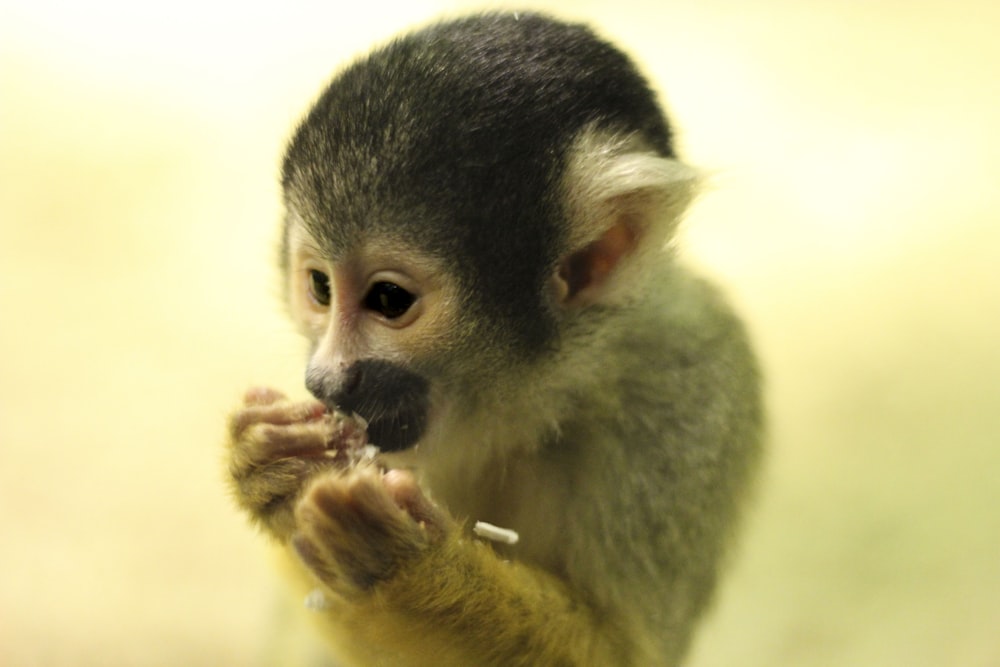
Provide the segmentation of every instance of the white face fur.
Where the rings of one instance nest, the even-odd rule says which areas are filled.
[[[288,252],[289,278],[289,304],[295,323],[315,348],[311,362],[335,373],[360,359],[371,357],[405,363],[430,351],[437,342],[445,338],[455,301],[454,289],[437,263],[400,246],[374,241],[349,256],[333,259],[294,219],[289,232]]]

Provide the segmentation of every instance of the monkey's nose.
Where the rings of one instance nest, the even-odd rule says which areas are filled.
[[[331,367],[318,363],[310,363],[306,370],[305,386],[315,398],[326,404],[329,410],[337,409],[336,395],[344,393],[345,382],[348,377],[348,369],[344,369],[339,373],[334,371]],[[356,389],[361,377],[351,380]]]

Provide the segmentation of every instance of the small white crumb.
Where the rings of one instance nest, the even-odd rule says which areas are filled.
[[[317,588],[309,592],[306,596],[303,602],[305,607],[310,610],[318,612],[328,609],[330,606],[329,601],[322,590]]]
[[[489,523],[481,521],[477,521],[473,527],[473,531],[476,535],[490,540],[512,545],[517,543],[519,539],[518,533],[512,530],[499,527]]]
[[[347,453],[350,467],[356,466],[360,464],[366,464],[374,461],[380,450],[376,445],[368,444],[361,447],[349,449]]]

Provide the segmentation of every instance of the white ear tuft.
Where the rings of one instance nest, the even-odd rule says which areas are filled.
[[[564,181],[564,199],[569,219],[569,254],[561,260],[557,279],[562,300],[568,302],[592,302],[611,291],[608,283],[621,272],[622,259],[636,257],[623,264],[640,264],[639,256],[664,247],[672,235],[682,214],[695,195],[699,180],[697,172],[691,167],[671,158],[666,158],[651,151],[633,135],[618,135],[589,128],[580,135],[570,153]]]

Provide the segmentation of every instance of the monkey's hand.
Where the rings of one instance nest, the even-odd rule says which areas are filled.
[[[245,393],[243,406],[232,414],[229,423],[229,441],[228,452],[229,474],[237,501],[261,526],[279,540],[286,541],[294,531],[294,506],[306,482],[321,471],[346,466],[355,458],[351,454],[360,450],[365,444],[364,424],[344,415],[327,413],[323,404],[317,401],[293,402],[277,391],[265,388],[256,388]]]
[[[399,470],[380,471],[370,466],[357,468],[347,473],[329,473],[315,478],[295,510],[297,530],[292,543],[302,560],[318,579],[334,592],[347,599],[355,599],[420,559],[454,529],[454,524],[446,514],[426,498],[411,475]]]
[[[616,643],[613,622],[598,623],[589,610],[561,580],[533,567],[502,560],[490,546],[469,538],[449,515],[425,497],[410,474],[399,470],[380,471],[369,466],[345,472],[335,471],[316,477],[295,508],[297,531],[290,542],[307,568],[329,594],[317,610],[345,665],[470,666],[646,664],[628,657],[628,647]]]

